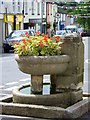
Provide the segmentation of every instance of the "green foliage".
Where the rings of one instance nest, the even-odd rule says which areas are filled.
[[[82,3],[78,4],[77,5],[74,9],[70,9],[72,8],[66,10],[68,14],[71,14],[72,16],[72,14],[76,16],[77,16],[76,22],[79,24],[81,25],[79,26],[81,26],[86,30],[90,29],[90,2],[86,3]]]

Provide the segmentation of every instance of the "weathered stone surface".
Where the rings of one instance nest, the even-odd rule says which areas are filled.
[[[65,118],[72,119],[81,117],[84,113],[88,112],[89,109],[90,111],[90,99],[89,97],[85,99],[80,101],[81,102],[78,102],[75,104],[66,108],[66,109],[59,107],[51,106],[53,107],[49,106],[33,105],[28,104],[24,104],[12,103],[12,101],[7,102],[7,99],[3,99],[4,102],[1,102],[0,100],[0,108],[2,108],[2,111],[0,111],[0,114],[11,115],[23,116],[28,117],[43,118],[49,119],[47,118],[53,119],[57,119],[55,118],[62,119],[60,118],[64,119]],[[10,98],[12,97],[8,98],[9,100],[13,98]]]
[[[63,117],[65,113],[65,109],[64,108],[56,107],[44,106],[30,105],[23,104],[9,103],[10,104],[6,103],[2,104],[4,103],[0,103],[0,108],[2,105],[2,110],[3,114],[16,115],[30,117],[35,117],[39,118],[37,117],[42,118],[62,118]]]
[[[78,102],[75,104],[71,106],[66,109],[70,115],[72,119],[73,118],[78,118],[84,114],[85,113],[89,111],[87,110],[90,110],[89,106],[90,102],[90,98],[88,98],[83,100],[79,102]]]
[[[52,84],[51,85],[55,87],[53,88],[57,90],[55,91],[59,91],[58,92],[63,89],[64,90],[65,89],[66,90],[70,89],[68,90],[72,89],[70,90],[76,90],[82,88],[83,84],[83,74],[76,74],[69,76],[65,75],[61,76],[57,75],[58,76],[51,76],[51,82]]]
[[[64,108],[69,106],[70,104],[70,92],[59,93],[55,94],[57,93],[53,94],[47,95],[37,95],[33,94],[27,95],[20,92],[19,90],[23,89],[23,84],[22,86],[17,88],[18,89],[13,90],[13,102],[15,103],[30,104],[42,105],[53,106],[59,106]]]
[[[83,96],[83,91],[81,90],[77,90],[79,91],[72,91],[70,94],[71,98],[70,96],[70,103],[71,105],[81,100],[82,100]]]
[[[69,61],[70,61],[70,59],[68,55],[52,56],[21,56],[15,55],[15,58],[18,64],[20,70],[25,73],[33,75],[37,75],[52,74],[61,74],[67,69]]]
[[[32,93],[39,93],[37,94],[42,93],[43,87],[43,76],[32,76],[31,74],[31,89]]]
[[[63,43],[62,48],[63,49],[61,49],[63,54],[66,54],[70,56],[70,61],[67,71],[62,74],[66,75],[81,74],[83,71],[84,73],[84,46],[82,42],[78,43],[75,43],[69,42],[67,43]]]

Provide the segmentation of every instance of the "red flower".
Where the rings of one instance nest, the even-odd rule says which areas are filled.
[[[54,38],[58,39],[61,37],[57,36]]]
[[[22,39],[23,43],[26,44],[26,40],[24,39]]]
[[[60,42],[60,40],[58,39],[55,40],[58,42]]]
[[[44,44],[41,40],[39,45],[41,46],[41,47],[46,45]]]
[[[60,38],[61,37],[57,36],[55,37],[57,42],[60,42]]]
[[[28,32],[26,32],[25,35],[28,36],[29,36]]]
[[[47,42],[48,42],[48,41],[47,37],[44,37],[44,41]]]
[[[24,37],[24,34],[19,35],[23,37]]]

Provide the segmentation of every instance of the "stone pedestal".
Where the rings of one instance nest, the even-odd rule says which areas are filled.
[[[82,92],[80,92],[80,88],[81,90],[83,85],[83,80],[84,64],[84,45],[82,41],[82,39],[78,34],[70,33],[71,34],[67,34],[64,38],[64,41],[61,48],[62,54],[66,54],[70,56],[70,60],[67,70],[63,73],[61,74],[63,75],[51,75],[51,85],[52,87],[50,88],[54,88],[54,92],[59,93],[63,93],[67,91],[69,91],[71,94],[71,98],[70,98],[71,103],[73,103],[81,99],[82,99]],[[77,96],[78,95],[80,96]],[[76,96],[78,97],[75,97]]]
[[[31,75],[31,90],[33,94],[42,94],[43,86],[43,76],[37,76]]]

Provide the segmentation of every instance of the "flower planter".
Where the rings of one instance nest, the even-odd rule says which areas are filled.
[[[66,68],[67,69],[69,61],[70,61],[70,59],[68,55],[52,56],[21,56],[19,57],[16,53],[15,58],[18,64],[20,70],[25,73],[33,75],[37,75],[52,74],[50,75],[55,74],[60,74],[64,72],[65,72]]]
[[[49,74],[52,75],[59,75],[63,73],[67,69],[70,59],[68,55],[52,56],[18,56],[16,53],[15,58],[18,64],[20,70],[25,73],[30,74],[31,74],[31,87],[32,93],[37,94],[42,94],[43,86],[43,75]]]

